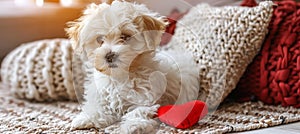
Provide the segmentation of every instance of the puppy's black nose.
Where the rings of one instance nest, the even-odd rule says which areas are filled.
[[[110,52],[106,54],[105,58],[108,63],[112,63],[112,62],[116,61],[116,60],[118,56],[115,52]]]

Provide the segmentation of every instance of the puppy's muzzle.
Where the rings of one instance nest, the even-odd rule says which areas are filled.
[[[112,63],[116,61],[118,57],[118,54],[114,52],[110,52],[106,54],[105,58],[108,63]]]

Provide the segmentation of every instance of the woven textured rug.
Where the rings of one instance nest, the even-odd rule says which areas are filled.
[[[104,133],[104,131],[95,129],[81,130],[71,130],[70,123],[73,117],[80,112],[79,109],[79,104],[75,102],[64,102],[42,103],[29,102],[27,101],[17,99],[10,95],[9,90],[0,84],[0,103],[1,101],[0,110],[0,133],[37,133],[41,134],[44,133]],[[253,102],[237,103],[231,102],[222,104],[218,110],[207,116],[192,128],[184,130],[177,129],[161,124],[156,133],[219,133],[236,132],[267,127],[289,123],[299,121],[300,119],[300,109],[290,107],[272,106],[268,106],[264,105],[260,102]]]

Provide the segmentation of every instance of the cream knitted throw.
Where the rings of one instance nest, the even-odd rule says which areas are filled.
[[[12,94],[20,98],[39,101],[64,100],[76,100],[75,92],[73,86],[72,69],[71,71],[72,63],[72,49],[70,43],[67,39],[54,39],[50,40],[42,40],[24,44],[17,48],[8,55],[4,60],[2,64],[1,71],[1,77],[4,84],[9,86]]]
[[[267,28],[272,15],[273,8],[272,10],[273,3],[269,1],[259,3],[259,6],[253,8],[243,7],[234,7],[230,6],[222,7],[212,7],[206,4],[201,4],[192,9],[177,23],[177,27],[174,35],[168,47],[170,49],[185,49],[192,53],[193,53],[195,61],[198,65],[200,73],[200,86],[201,86],[199,99],[207,102],[211,109],[212,108],[218,106],[224,99],[234,88],[248,65],[261,48],[261,45],[267,32]]]
[[[1,120],[0,131],[1,134],[104,134],[104,129],[71,130],[70,124],[75,116],[80,113],[79,109],[80,105],[79,103],[66,101],[64,102],[36,103],[26,101],[17,99],[9,94],[9,90],[0,83],[0,98],[1,102],[0,109],[0,122]],[[222,105],[218,110],[213,113],[211,113],[193,127],[185,130],[173,128],[162,124],[157,128],[158,134],[174,134],[178,133],[183,134],[200,134],[204,133],[215,134],[243,131],[285,124],[291,122],[300,121],[300,109],[290,107],[272,106],[267,106],[260,102],[246,102],[244,103],[227,103]]]

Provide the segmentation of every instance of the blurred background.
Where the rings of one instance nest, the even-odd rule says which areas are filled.
[[[79,17],[81,13],[81,11],[88,3],[92,2],[101,3],[96,0],[0,0],[0,62],[4,57],[4,56],[16,47],[23,43],[37,40],[41,39],[52,38],[61,38],[66,37],[64,30],[66,26],[65,23],[68,21],[73,20]]]
[[[0,0],[0,62],[4,57],[4,56],[16,47],[23,43],[29,42],[42,39],[57,38],[66,38],[66,35],[64,29],[66,26],[66,22],[73,20],[81,16],[81,12],[86,6],[86,5],[92,2],[99,4],[102,0]],[[206,2],[216,6],[226,5],[228,3],[238,3],[238,0],[170,0],[133,0],[137,2],[146,4],[150,8],[164,15],[168,15],[173,9],[177,9],[181,12],[185,12],[190,8],[195,5],[202,2]]]

